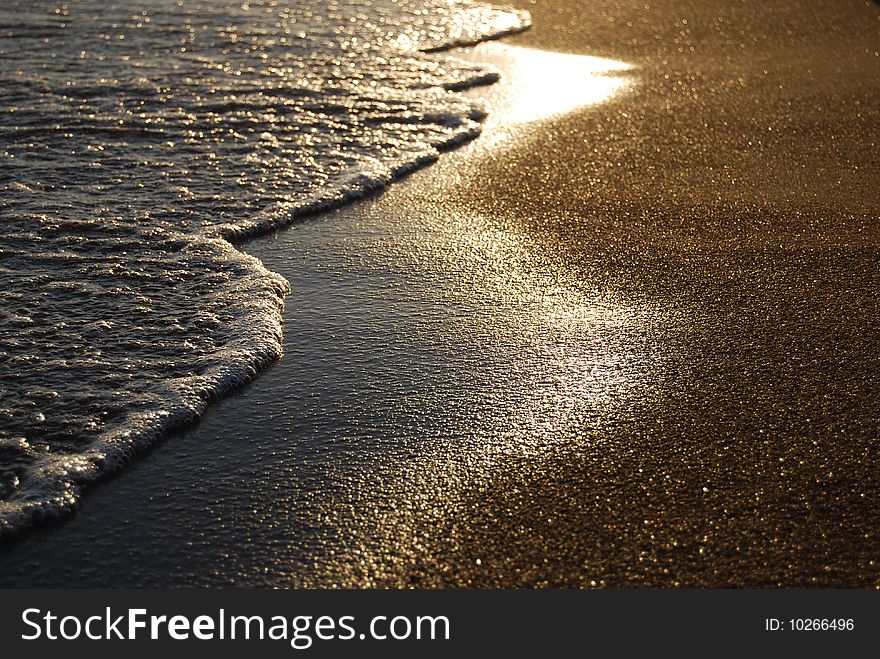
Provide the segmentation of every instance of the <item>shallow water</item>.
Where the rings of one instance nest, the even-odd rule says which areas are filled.
[[[496,74],[482,67],[418,52],[482,39],[526,27],[527,15],[459,0],[430,0],[417,6],[392,0],[281,4],[265,2],[176,2],[157,0],[138,5],[92,1],[71,4],[11,2],[0,8],[3,108],[0,118],[1,185],[4,193],[0,239],[0,379],[0,535],[70,509],[78,501],[80,486],[126,463],[133,451],[203,412],[208,402],[254,375],[281,354],[280,308],[288,283],[227,242],[280,225],[307,211],[338,205],[437,157],[437,149],[476,136],[483,112],[479,104],[448,90],[496,79]]]

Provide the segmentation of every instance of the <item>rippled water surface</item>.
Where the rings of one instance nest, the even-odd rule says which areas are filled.
[[[229,243],[285,223],[300,214],[343,203],[437,157],[437,149],[476,136],[483,109],[453,90],[497,78],[492,71],[454,59],[420,53],[525,28],[526,14],[458,0],[419,2],[349,0],[301,3],[154,0],[136,4],[90,0],[76,3],[6,2],[0,10],[0,150],[3,199],[0,241],[0,535],[75,506],[81,485],[123,464],[134,450],[201,413],[209,401],[251,376],[280,354],[280,309],[287,282]]]

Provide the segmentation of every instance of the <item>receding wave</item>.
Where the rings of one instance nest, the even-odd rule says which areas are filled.
[[[452,90],[495,80],[496,73],[449,58],[423,54],[524,29],[529,24],[526,13],[462,0],[330,0],[308,3],[152,0],[137,4],[91,0],[65,5],[12,1],[0,7],[0,79],[4,101],[0,110],[0,187],[4,196],[0,242],[0,538],[76,507],[82,486],[124,465],[135,453],[175,427],[196,419],[213,399],[248,380],[281,354],[280,310],[289,283],[231,244],[361,196],[436,158],[438,150],[477,136],[483,108]]]

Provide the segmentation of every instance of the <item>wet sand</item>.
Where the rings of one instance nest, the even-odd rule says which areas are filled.
[[[0,554],[0,580],[4,585],[683,586],[880,586],[879,543],[880,334],[877,128],[880,123],[880,6],[853,2],[681,2],[674,11],[642,2],[527,2],[535,28],[503,43],[606,58],[632,66],[614,73],[622,85],[579,109],[509,126],[511,87],[481,90],[495,106],[483,137],[382,194],[244,247],[294,284],[285,311],[285,357],[252,385],[214,407],[197,427],[160,445],[128,471],[89,494],[80,513],[59,527],[41,530]],[[537,115],[565,98],[532,98],[528,107]],[[505,60],[505,50],[487,46],[466,57]]]
[[[601,448],[587,447],[580,458],[554,458],[536,469],[534,477],[493,484],[489,494],[474,495],[474,508],[499,521],[466,541],[468,548],[487,546],[506,571],[524,575],[507,583],[699,585],[878,585],[878,425],[878,249],[880,206],[876,150],[880,115],[880,11],[870,2],[684,3],[673,15],[658,7],[637,14],[627,2],[597,2],[590,6],[591,21],[578,16],[577,4],[538,3],[532,7],[536,26],[554,23],[558,30],[534,30],[519,42],[577,52],[583,50],[637,63],[641,85],[633,94],[544,125],[531,142],[483,162],[466,199],[494,189],[493,212],[524,218],[530,238],[612,294],[658,303],[670,310],[666,331],[686,338],[684,352],[659,337],[655,349],[669,355],[668,366],[651,375],[657,401],[629,414]],[[492,583],[486,570],[475,570],[474,582]]]
[[[458,571],[446,583],[579,585],[830,586],[879,585],[878,548],[878,384],[878,194],[877,128],[880,117],[878,7],[871,2],[763,3],[698,2],[638,11],[639,2],[541,3],[531,5],[536,27],[516,43],[610,57],[635,64],[638,87],[630,94],[543,123],[528,142],[488,154],[460,191],[462,205],[483,204],[497,216],[513,218],[534,249],[548,252],[610,296],[660,305],[667,316],[651,333],[651,351],[666,363],[649,372],[649,395],[630,403],[598,445],[583,444],[542,461],[524,460],[505,469],[509,475],[468,496],[464,517],[450,516],[443,527],[456,543],[440,543],[441,563],[468,566],[467,556],[483,556],[482,565]],[[429,564],[422,574],[431,582],[437,569]]]

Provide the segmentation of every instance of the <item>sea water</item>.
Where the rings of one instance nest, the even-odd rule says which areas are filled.
[[[201,2],[85,0],[67,3],[11,0],[0,6],[0,187],[3,193],[0,227],[0,538],[75,507],[83,485],[123,466],[133,454],[172,429],[197,418],[214,399],[251,378],[281,354],[280,311],[289,283],[234,247],[234,243],[362,195],[437,157],[438,150],[477,136],[483,108],[454,91],[498,77],[488,68],[424,53],[524,29],[529,23],[526,13],[459,0],[327,0],[304,2],[206,0]]]

